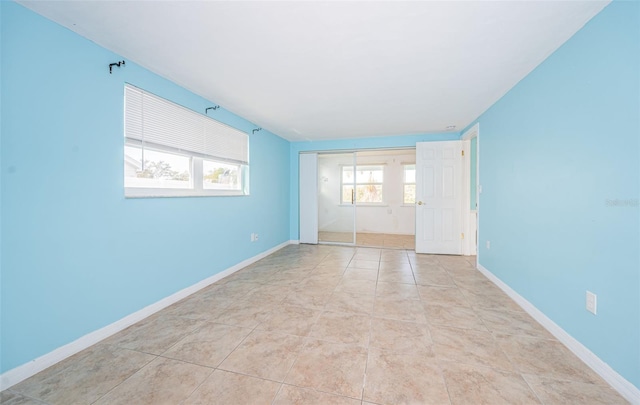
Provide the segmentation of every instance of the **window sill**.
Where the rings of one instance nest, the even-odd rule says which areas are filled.
[[[388,204],[380,203],[363,203],[353,204],[349,204],[341,203],[343,204],[339,204],[339,206],[350,207],[354,206],[361,207],[386,207],[390,206]]]
[[[204,190],[182,189],[168,189],[146,188],[125,188],[125,198],[161,198],[184,197],[210,197],[217,196],[215,197],[234,196],[248,196],[249,192],[245,193],[239,190]]]

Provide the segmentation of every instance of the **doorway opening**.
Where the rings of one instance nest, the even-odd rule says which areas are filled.
[[[318,153],[317,168],[318,243],[401,249],[415,249],[415,148],[404,149],[382,149],[335,153],[331,152]]]

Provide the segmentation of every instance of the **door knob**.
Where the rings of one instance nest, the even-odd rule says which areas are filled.
[[[422,205],[425,204],[421,201],[418,201],[417,203],[418,205]]]

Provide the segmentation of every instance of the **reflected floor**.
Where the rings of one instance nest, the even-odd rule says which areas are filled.
[[[356,233],[356,246],[377,247],[381,247],[395,249],[415,249],[415,239],[414,235],[385,234],[386,233]],[[320,242],[353,243],[353,234],[345,232],[328,232],[322,231],[318,233],[318,241]]]

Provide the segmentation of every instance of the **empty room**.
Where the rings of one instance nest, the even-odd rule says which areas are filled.
[[[640,2],[623,0],[391,1],[42,1],[0,1],[0,404],[331,404],[640,404]]]

